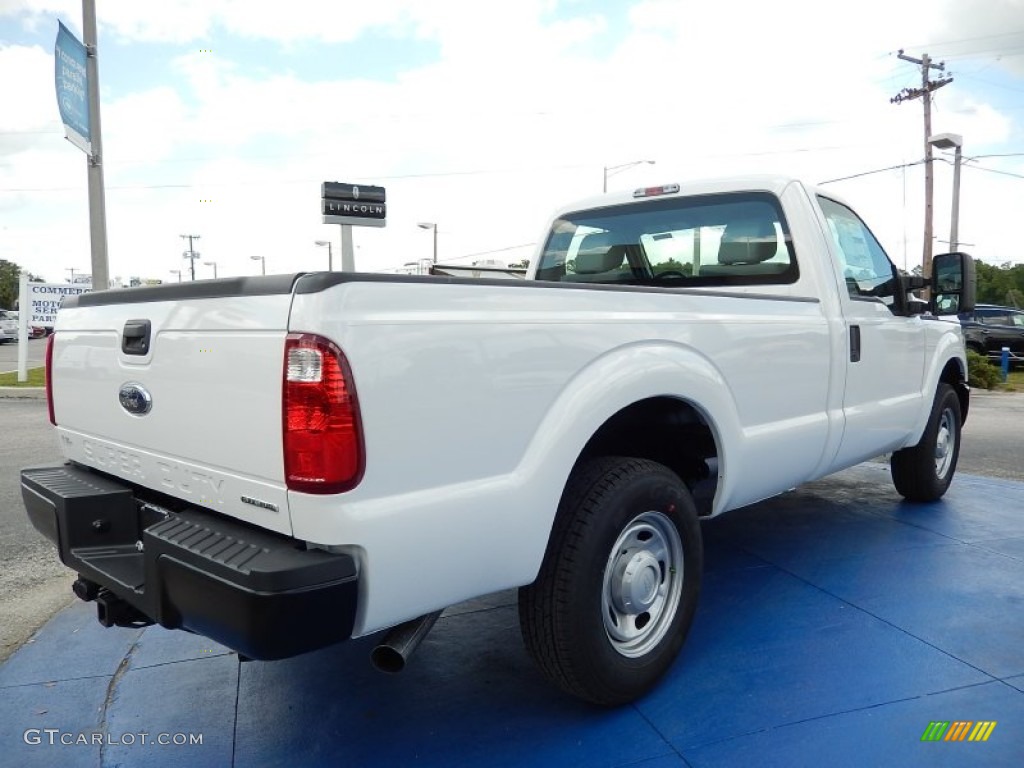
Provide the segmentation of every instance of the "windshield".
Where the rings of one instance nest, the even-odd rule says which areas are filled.
[[[788,228],[775,197],[765,192],[681,198],[664,198],[567,214],[555,222],[538,265],[537,280],[644,285],[724,285],[790,283],[797,279],[798,272]]]

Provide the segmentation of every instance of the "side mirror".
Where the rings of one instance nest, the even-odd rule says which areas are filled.
[[[952,315],[973,310],[976,303],[976,273],[974,259],[966,253],[957,252],[936,255],[932,263],[931,296],[931,310],[934,315]]]

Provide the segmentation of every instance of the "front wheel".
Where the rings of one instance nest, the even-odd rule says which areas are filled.
[[[520,625],[526,646],[546,676],[564,690],[596,704],[615,705],[631,702],[651,689],[675,660],[688,632],[698,600],[702,567],[701,533],[693,500],[680,478],[665,466],[647,460],[605,456],[585,462],[575,469],[564,491],[545,558],[536,582],[519,590]]]
[[[890,463],[894,485],[900,494],[911,501],[930,502],[941,498],[947,490],[955,471],[959,453],[962,423],[960,401],[950,384],[940,383],[937,389],[928,423],[921,439],[917,445],[893,453]]]

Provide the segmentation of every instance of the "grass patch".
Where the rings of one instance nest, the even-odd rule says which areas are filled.
[[[13,372],[0,374],[0,386],[27,387],[41,387],[45,386],[45,367],[37,367],[27,369],[27,381],[22,383],[18,381],[18,376],[17,372]]]
[[[1024,392],[1024,369],[1018,369],[1010,371],[1006,382],[998,385],[997,389],[1008,391]]]

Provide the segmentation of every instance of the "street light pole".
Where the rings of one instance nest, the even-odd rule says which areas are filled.
[[[93,291],[109,290],[109,265],[105,201],[104,170],[105,159],[103,155],[101,134],[98,47],[95,0],[82,0],[83,24],[83,42],[87,50],[86,81],[91,150],[87,163],[92,279]]]
[[[317,240],[314,245],[321,246],[325,246],[328,248],[329,260],[329,266],[328,271],[333,271],[332,243],[328,240]]]
[[[621,171],[637,165],[646,164],[655,165],[655,160],[638,160],[614,166],[605,166],[603,169],[603,192],[607,193],[607,183],[609,176]]]
[[[960,177],[962,157],[962,146],[958,144],[955,150],[953,190],[951,222],[950,246],[953,253],[959,251],[958,228],[960,187]]]
[[[180,284],[181,280],[181,270],[169,270],[171,274],[176,274],[178,278],[178,281]]]
[[[213,261],[204,262],[204,265],[213,267],[214,275],[214,279],[217,279],[218,276],[217,271],[217,262]]]
[[[65,269],[71,273],[70,282],[72,284],[74,284],[74,277],[76,269],[74,268],[69,268]]]
[[[190,261],[191,281],[195,281],[195,273],[194,262],[200,255],[198,252],[194,251],[194,240],[200,239],[200,235],[182,234],[180,237],[189,241],[189,249],[183,254],[183,258],[188,258]]]
[[[437,263],[438,249],[438,243],[437,222],[424,222],[418,224],[419,227],[425,229],[431,229],[433,232],[433,243],[432,262],[435,266]]]
[[[955,148],[951,222],[949,244],[951,252],[957,252],[959,248],[958,229],[960,186],[960,175],[962,160],[962,148],[963,138],[960,134],[944,133],[929,137],[928,144],[941,149]]]
[[[265,265],[265,257],[257,255],[254,255],[250,257],[253,260],[259,260],[261,263],[261,273],[266,276]]]

